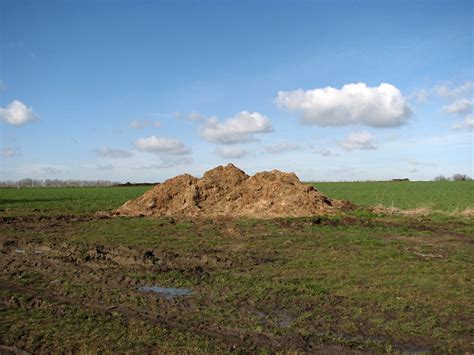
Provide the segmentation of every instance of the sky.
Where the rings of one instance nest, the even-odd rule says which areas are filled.
[[[439,175],[467,174],[474,178],[474,49],[474,1],[288,1],[18,1],[0,0],[0,180],[37,179],[103,179],[126,182],[157,182],[185,172],[198,176],[215,166],[233,163],[248,173],[276,169],[295,172],[304,181],[382,180],[407,177],[413,180],[430,180]]]

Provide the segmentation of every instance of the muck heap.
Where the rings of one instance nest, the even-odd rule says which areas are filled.
[[[352,207],[350,203],[327,198],[310,185],[302,183],[294,173],[286,173],[275,170],[268,172],[262,172],[250,176],[232,164],[225,166],[220,166],[208,171],[199,179],[188,174],[179,175],[155,186],[137,199],[128,201],[114,212],[115,215],[128,216],[143,216],[158,217],[165,216],[188,217],[243,217],[262,218],[311,216],[338,212]]]

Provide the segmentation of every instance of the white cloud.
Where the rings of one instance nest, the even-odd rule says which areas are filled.
[[[191,149],[187,147],[180,141],[175,139],[150,136],[150,137],[138,139],[135,143],[135,145],[139,150],[147,152],[157,153],[161,153],[173,155],[183,155],[191,153]]]
[[[7,158],[11,158],[19,155],[20,154],[18,150],[11,148],[5,148],[0,150],[0,157]]]
[[[222,158],[227,159],[235,159],[242,158],[250,154],[250,152],[238,147],[224,147],[226,148],[221,148],[216,150],[217,154]]]
[[[285,152],[290,151],[301,150],[303,147],[301,145],[293,143],[285,142],[281,142],[283,143],[272,144],[274,145],[269,145],[264,147],[265,152],[272,154],[276,154]]]
[[[222,122],[221,122],[215,117],[208,118],[206,124],[200,128],[200,135],[207,141],[219,144],[233,144],[252,141],[256,141],[258,139],[254,136],[261,133],[267,133],[273,131],[269,118],[257,112],[252,113],[245,111],[241,111],[234,116]]]
[[[470,99],[459,99],[451,104],[443,107],[442,110],[447,113],[462,115],[466,114],[471,113],[474,106],[474,99],[468,100]]]
[[[369,87],[363,83],[356,84],[346,84],[340,90],[331,87],[321,88],[306,91],[300,90],[287,92],[283,90],[279,92],[276,100],[278,105],[289,110],[301,113],[301,121],[306,124],[311,124],[323,126],[365,125],[379,128],[400,126],[406,122],[411,113],[411,109],[399,90],[391,84],[383,83],[376,87]]]
[[[453,88],[448,84],[440,84],[435,86],[434,89],[435,93],[442,97],[447,98],[458,98],[472,95],[474,92],[474,81],[467,81],[459,86]]]
[[[344,140],[339,143],[342,148],[348,151],[357,150],[373,150],[377,148],[375,143],[374,138],[370,133],[366,132],[355,132],[348,135]]]
[[[4,108],[0,108],[0,120],[12,125],[19,126],[26,124],[33,121],[37,119],[37,116],[33,112],[32,108],[28,107],[18,100],[14,100],[8,105]]]
[[[149,170],[164,169],[185,165],[189,165],[193,163],[193,159],[188,157],[181,157],[165,156],[161,156],[160,158],[161,162],[156,164],[152,164],[144,166],[139,167],[138,170]]]
[[[146,119],[142,120],[132,120],[130,123],[130,127],[136,129],[138,129],[152,127],[158,128],[161,127],[161,122],[157,120],[151,120]]]
[[[463,121],[461,122],[456,123],[451,127],[455,130],[474,130],[474,114],[470,114],[472,115],[467,115]]]
[[[100,148],[95,151],[99,156],[110,158],[128,158],[134,155],[133,154],[133,153],[127,150],[115,148],[110,148],[104,146],[104,147]]]

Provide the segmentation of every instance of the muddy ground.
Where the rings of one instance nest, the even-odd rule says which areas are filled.
[[[46,216],[0,217],[0,263],[1,353],[24,351],[32,353],[93,351],[114,352],[264,352],[341,353],[396,352],[467,352],[473,350],[472,323],[472,270],[473,222],[465,219],[443,220],[355,215],[273,220],[190,220],[99,217],[95,215],[45,217]],[[138,291],[140,286],[186,287],[193,291],[190,295],[172,298],[151,292]]]

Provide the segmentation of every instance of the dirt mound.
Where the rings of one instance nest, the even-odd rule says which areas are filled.
[[[276,170],[258,173],[253,176],[249,176],[243,171],[230,164],[224,167],[220,166],[206,172],[201,179],[186,174],[174,177],[158,185],[138,198],[127,202],[116,211],[116,215],[135,216],[175,216],[198,217],[212,217],[221,216],[266,218],[290,216],[309,216],[339,211],[350,206],[347,202],[332,200],[324,196],[312,186],[301,183],[297,176],[293,173],[286,173]]]

